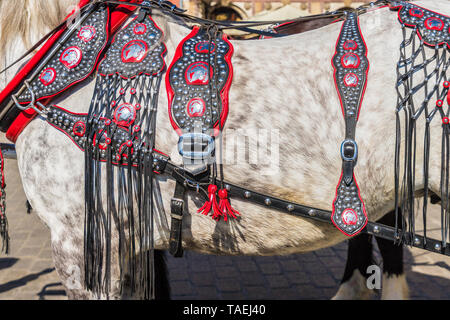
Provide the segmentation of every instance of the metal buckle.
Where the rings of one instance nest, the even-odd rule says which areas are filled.
[[[358,148],[356,142],[353,140],[344,140],[342,144],[341,145],[341,156],[344,161],[349,161],[356,162],[358,155]]]
[[[178,150],[181,156],[185,158],[192,159],[206,159],[210,158],[214,149],[214,139],[209,135],[202,133],[192,133],[188,133],[181,135],[178,144]]]
[[[178,220],[182,220],[183,214],[184,200],[182,199],[176,198],[172,198],[171,201],[171,217]]]
[[[26,106],[22,106],[19,102],[16,96],[17,95],[12,95],[12,99],[18,109],[24,111],[30,108],[37,112],[38,114],[42,115],[46,113],[47,112],[42,111],[35,106],[36,102],[36,98],[35,94],[31,88],[29,83],[28,80],[25,80],[24,83],[30,93],[31,97],[31,99],[30,103]],[[41,107],[45,107],[40,103],[38,102]]]

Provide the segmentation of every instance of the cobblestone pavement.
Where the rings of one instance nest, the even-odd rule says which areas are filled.
[[[336,293],[345,265],[348,244],[342,243],[336,246],[320,250],[312,253],[269,257],[245,257],[211,256],[186,252],[185,257],[180,259],[167,258],[172,295],[172,299],[278,299],[282,300],[295,299],[329,299]],[[11,256],[0,256],[0,299],[66,299],[65,293],[53,266],[49,230],[37,217],[34,213],[26,214],[25,197],[18,174],[16,160],[6,160],[7,208],[12,246]],[[450,258],[418,249],[405,248],[407,278],[410,286],[411,299],[450,299]]]

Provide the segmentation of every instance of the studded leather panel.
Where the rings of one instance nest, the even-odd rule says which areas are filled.
[[[31,88],[35,94],[37,100],[44,99],[55,95],[63,91],[72,85],[84,79],[93,72],[97,61],[106,44],[108,36],[107,29],[109,13],[107,7],[103,7],[91,14],[82,25],[80,28],[76,29],[62,47],[50,60],[38,77],[30,82]],[[20,103],[31,102],[32,96],[27,89],[18,99]]]

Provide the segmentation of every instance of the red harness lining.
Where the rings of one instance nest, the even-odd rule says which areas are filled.
[[[231,84],[233,76],[233,69],[232,65],[231,60],[234,50],[233,46],[226,35],[224,34],[222,38],[229,46],[231,48],[224,58],[227,63],[229,67],[229,76],[220,94],[222,101],[222,112],[219,116],[219,120],[214,124],[214,135],[217,136],[220,132],[220,128],[223,128],[228,114],[229,95],[229,91]],[[179,59],[183,54],[183,47],[185,42],[189,39],[193,38],[200,30],[198,26],[194,26],[193,30],[184,38],[178,46],[175,53],[174,57],[166,73],[166,77],[165,81],[168,98],[169,118],[173,128],[181,137],[183,131],[178,126],[174,120],[172,116],[172,102],[175,94],[173,89],[170,84],[170,71],[174,65]]]
[[[8,85],[0,94],[0,105],[6,98],[10,97],[11,93],[17,88],[51,48],[65,30],[65,26],[49,38],[39,51],[32,58],[18,73]],[[32,108],[21,112],[8,129],[6,133],[6,138],[15,143],[19,135],[28,124],[37,114]],[[111,34],[113,34],[136,9],[134,6],[120,5],[111,14],[110,24],[111,28]],[[81,8],[87,5],[91,0],[80,0],[78,7]],[[44,106],[51,101],[51,98],[43,101]],[[143,0],[132,0],[131,3],[139,3]],[[75,10],[66,18],[66,20],[74,14]]]

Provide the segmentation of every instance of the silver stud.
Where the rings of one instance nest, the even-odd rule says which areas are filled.
[[[292,211],[294,210],[294,206],[290,204],[287,206],[287,210],[291,212]]]
[[[434,248],[436,251],[440,251],[441,249],[441,245],[438,243],[436,243],[434,247]]]
[[[420,245],[421,243],[420,239],[417,237],[415,237],[414,242],[415,245]]]
[[[251,193],[249,191],[245,191],[244,193],[244,197],[246,198],[250,198],[251,197]]]
[[[377,235],[380,231],[380,227],[378,226],[374,226],[374,230],[373,228],[374,233],[377,233]]]
[[[308,215],[312,217],[316,216],[316,214],[315,210],[312,209],[308,211]]]
[[[225,187],[227,191],[230,191],[231,190],[231,186],[227,184]]]
[[[266,198],[264,202],[267,206],[271,205],[272,202],[271,201],[269,198]]]

